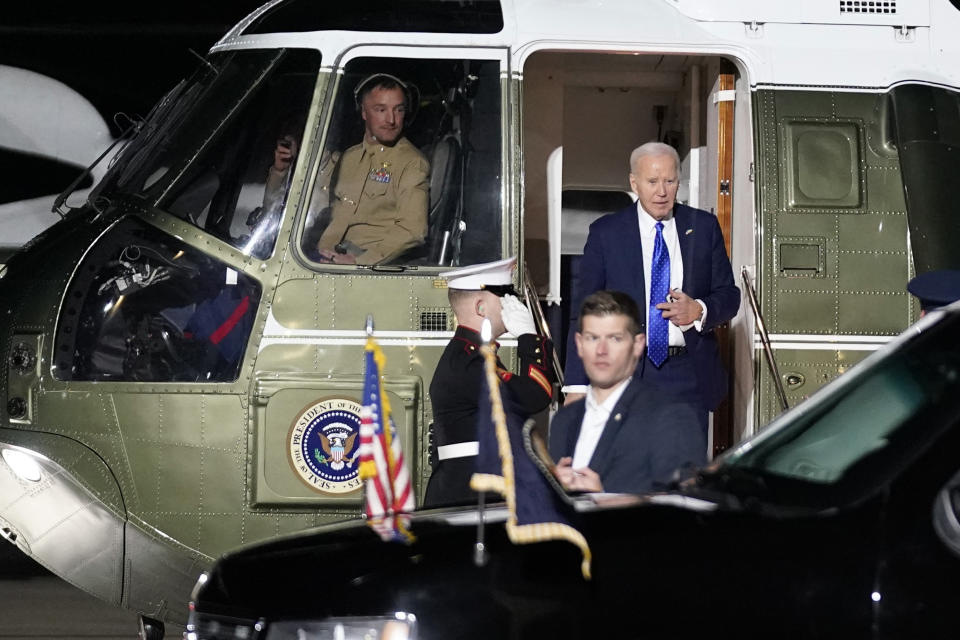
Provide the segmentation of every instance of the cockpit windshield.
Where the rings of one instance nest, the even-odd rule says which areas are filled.
[[[272,254],[290,180],[294,170],[319,67],[320,52],[301,50],[253,50],[212,54],[183,86],[176,89],[164,99],[140,134],[125,151],[95,195],[108,198],[115,193],[133,195],[196,226],[255,257],[265,258]]]
[[[721,467],[748,472],[765,481],[784,481],[787,491],[777,491],[777,502],[796,499],[798,506],[812,502],[836,504],[859,498],[885,483],[885,477],[927,447],[933,438],[956,422],[960,407],[960,342],[956,338],[960,317],[955,313],[926,326],[925,330],[902,343],[890,353],[878,353],[819,394],[791,412],[786,414],[757,437],[744,443],[725,456]]]

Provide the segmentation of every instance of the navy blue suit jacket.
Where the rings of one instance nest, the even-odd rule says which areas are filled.
[[[702,466],[706,460],[707,436],[700,427],[694,408],[682,398],[655,388],[634,377],[616,404],[606,425],[588,466],[600,475],[604,490],[608,492],[641,493],[652,490],[655,484],[669,481],[675,469],[688,465]],[[554,460],[573,455],[585,411],[585,401],[581,400],[560,409],[551,423],[549,435],[549,451]]]
[[[703,300],[709,310],[701,333],[694,328],[683,332],[687,348],[694,360],[700,401],[705,410],[713,410],[727,394],[727,375],[719,355],[716,338],[712,330],[736,316],[740,303],[740,292],[735,283],[719,224],[715,216],[707,212],[676,203],[674,212],[684,273],[682,290],[692,298]],[[590,227],[571,302],[571,317],[566,356],[564,385],[582,385],[588,382],[574,342],[580,306],[587,295],[602,289],[623,291],[633,297],[645,318],[648,309],[643,270],[643,261],[636,203],[598,219]]]

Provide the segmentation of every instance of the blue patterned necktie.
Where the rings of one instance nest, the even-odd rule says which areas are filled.
[[[657,222],[651,267],[648,326],[647,331],[647,350],[648,356],[655,366],[660,367],[667,357],[669,340],[668,327],[669,321],[662,317],[662,311],[656,308],[656,304],[667,301],[670,282],[670,258],[663,236],[663,222]]]

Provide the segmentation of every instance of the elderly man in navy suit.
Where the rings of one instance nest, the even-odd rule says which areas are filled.
[[[670,480],[676,468],[704,464],[706,456],[706,435],[691,404],[674,392],[653,387],[633,375],[644,352],[645,340],[637,306],[629,295],[618,291],[599,291],[586,298],[582,306],[574,342],[590,382],[585,399],[565,405],[554,417],[549,433],[549,449],[552,457],[558,460],[554,472],[566,490],[642,493]]]
[[[602,289],[616,289],[630,294],[643,312],[647,326],[647,357],[639,361],[637,375],[647,383],[679,393],[696,410],[701,428],[706,432],[708,415],[726,396],[728,383],[713,330],[733,318],[739,309],[740,293],[736,286],[719,224],[713,214],[674,202],[679,185],[680,160],[676,150],[665,144],[650,141],[634,150],[630,159],[630,184],[639,201],[618,212],[601,217],[591,225],[580,265],[572,304],[564,389],[568,402],[582,396],[587,379],[573,343],[579,307],[585,296]]]

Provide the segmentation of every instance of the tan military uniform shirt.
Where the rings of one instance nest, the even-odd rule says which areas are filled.
[[[400,138],[392,148],[366,141],[347,150],[341,157],[338,179],[334,191],[334,200],[331,221],[318,242],[319,249],[334,250],[338,242],[361,250],[357,256],[358,264],[374,264],[386,261],[413,247],[423,243],[427,230],[427,211],[429,200],[429,163],[420,151],[405,138]]]

